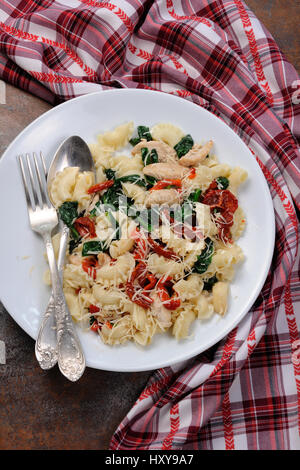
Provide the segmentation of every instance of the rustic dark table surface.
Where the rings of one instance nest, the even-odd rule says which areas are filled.
[[[117,373],[87,369],[81,380],[74,384],[67,381],[57,370],[43,371],[38,366],[34,353],[34,342],[14,321],[0,303],[0,340],[6,340],[6,365],[0,365],[0,449],[107,449],[112,433],[131,407],[146,383],[152,372],[130,373]],[[269,30],[290,62],[300,71],[300,53],[299,28],[300,0],[245,0],[248,5]],[[37,117],[49,109],[50,105],[11,86],[6,86],[6,105],[0,105],[0,155],[19,132]]]

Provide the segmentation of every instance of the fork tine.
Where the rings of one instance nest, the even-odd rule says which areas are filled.
[[[18,157],[21,170],[21,172],[23,183],[25,194],[27,204],[28,208],[32,209],[32,204],[29,192],[27,179],[24,167],[23,158],[22,160],[22,155],[19,155]]]
[[[47,185],[45,177],[45,165],[42,173],[40,170],[38,161],[37,156],[35,152],[33,152],[33,156],[36,172],[38,179],[41,196],[41,199],[44,206],[46,205],[50,208],[50,204],[47,193]],[[40,160],[39,158],[40,162],[41,164],[41,158]],[[42,161],[42,165],[43,167],[43,163]]]
[[[33,196],[34,203],[35,207],[34,209],[35,211],[38,205],[41,209],[42,207],[42,206],[40,194],[38,194],[38,186],[35,181],[34,176],[32,169],[32,165],[30,161],[30,156],[27,152],[26,157],[27,165],[29,174],[29,178],[31,183],[31,188]]]

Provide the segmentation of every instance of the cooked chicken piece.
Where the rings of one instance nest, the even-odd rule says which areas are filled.
[[[97,255],[99,266],[100,267],[101,267],[105,265],[110,263],[111,262],[111,258],[108,254],[101,252]]]
[[[161,141],[147,141],[143,139],[142,141],[135,146],[132,150],[132,155],[134,155],[141,151],[142,148],[146,148],[150,150],[154,149],[157,151],[158,157],[159,162],[170,163],[174,163],[178,161],[178,158],[175,150],[167,144]]]
[[[146,207],[150,207],[151,205],[158,204],[166,204],[170,205],[175,204],[179,204],[181,201],[181,197],[179,192],[175,189],[164,189],[160,190],[155,190],[148,192],[148,193],[145,199],[145,203]]]
[[[171,311],[167,310],[163,305],[161,301],[158,297],[157,294],[151,294],[151,296],[154,300],[154,301],[151,306],[151,314],[155,317],[156,317],[161,328],[168,328],[172,325],[171,316]]]
[[[194,145],[192,149],[185,155],[179,160],[180,165],[187,166],[187,167],[191,166],[195,166],[205,159],[211,149],[213,145],[213,140],[209,140],[204,146],[202,146],[198,144]]]
[[[77,266],[81,265],[82,259],[82,257],[78,254],[71,254],[69,257],[69,264],[77,265]]]
[[[143,172],[146,175],[151,176],[159,180],[168,179],[179,179],[183,178],[187,174],[188,174],[190,170],[176,163],[153,163],[155,164],[150,164],[144,167]]]

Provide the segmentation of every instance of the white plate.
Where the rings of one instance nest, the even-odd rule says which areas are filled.
[[[79,331],[88,366],[111,371],[136,371],[151,370],[173,364],[197,355],[222,339],[239,323],[249,310],[257,297],[265,281],[271,261],[274,245],[274,215],[272,202],[266,181],[257,163],[246,146],[234,132],[218,118],[200,107],[182,99],[163,93],[141,90],[113,90],[82,96],[62,104],[47,112],[32,123],[13,141],[4,154],[0,162],[0,186],[1,190],[0,211],[1,216],[0,249],[1,268],[0,277],[0,297],[4,305],[13,318],[32,338],[36,338],[40,320],[49,299],[49,288],[43,284],[42,278],[46,265],[43,255],[44,249],[42,239],[30,229],[21,179],[16,157],[20,153],[42,150],[49,164],[57,147],[65,138],[75,134],[92,143],[99,132],[109,130],[119,124],[133,120],[135,125],[152,125],[158,122],[170,122],[181,127],[186,133],[190,133],[196,141],[213,139],[215,152],[221,161],[233,166],[239,165],[247,170],[249,178],[239,194],[239,201],[247,216],[246,232],[238,242],[247,257],[238,269],[231,287],[229,311],[222,319],[216,314],[211,320],[202,323],[196,320],[193,324],[193,334],[191,338],[179,342],[169,334],[157,335],[150,346],[143,348],[132,343],[111,347],[102,344],[100,338],[92,332]],[[261,229],[263,225],[263,239]]]

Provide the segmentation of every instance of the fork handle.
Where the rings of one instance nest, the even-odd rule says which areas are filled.
[[[52,293],[40,327],[35,345],[35,354],[41,368],[45,370],[51,369],[56,364],[58,359],[57,348],[56,322],[55,317],[55,311],[54,298]]]
[[[56,324],[57,338],[58,365],[61,372],[65,377],[72,381],[78,380],[82,375],[85,369],[85,360],[79,339],[75,330],[72,319],[65,300],[61,280],[56,262],[50,232],[45,232],[43,237],[46,248],[48,259],[51,277],[54,302]]]
[[[53,292],[52,293],[42,320],[35,345],[35,351],[36,357],[42,369],[47,370],[55,366],[58,360],[57,345],[56,323],[55,316],[55,308]],[[58,257],[58,270],[61,278],[62,269],[64,265],[65,255],[69,232],[68,227],[62,223],[59,254]]]

